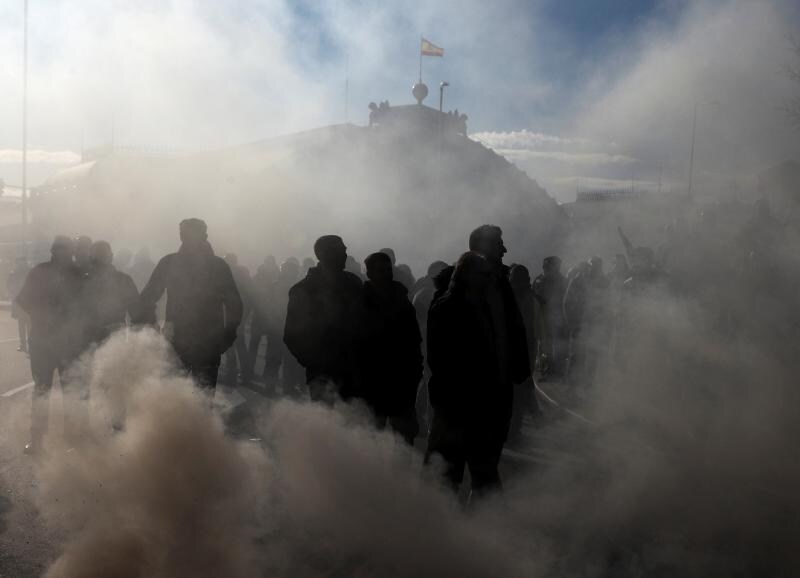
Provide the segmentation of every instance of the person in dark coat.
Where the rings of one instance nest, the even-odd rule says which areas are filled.
[[[362,284],[359,278],[344,270],[347,256],[346,247],[340,236],[326,235],[316,241],[313,249],[320,263],[309,270],[307,276],[290,289],[284,334],[284,341],[290,351],[305,369],[311,399],[333,404],[337,396],[347,400],[355,394],[355,362],[353,352],[354,322],[359,318],[358,313],[362,298]]]
[[[538,413],[538,406],[533,378],[535,363],[538,352],[538,342],[536,332],[537,322],[536,305],[532,290],[529,270],[524,265],[512,264],[509,270],[509,280],[524,324],[528,348],[529,364],[529,377],[521,383],[515,385],[512,417],[509,435],[509,439],[515,441],[520,440],[524,415],[529,412]]]
[[[277,377],[280,360],[280,351],[283,346],[281,337],[283,326],[277,327],[271,322],[271,312],[274,302],[274,286],[279,274],[279,270],[274,255],[268,255],[258,268],[252,280],[252,304],[253,308],[248,349],[251,366],[250,375],[255,374],[259,350],[262,339],[266,339],[265,362],[261,375],[264,379]]]
[[[409,266],[404,264],[396,265],[396,258],[394,250],[390,248],[382,248],[379,252],[383,253],[390,257],[392,263],[394,280],[399,282],[405,286],[408,291],[411,291],[416,281]]]
[[[419,430],[415,409],[417,391],[422,374],[423,359],[420,347],[421,337],[414,307],[409,301],[407,289],[400,283],[393,280],[393,268],[390,258],[384,253],[374,253],[365,260],[368,280],[364,285],[361,311],[362,317],[358,324],[356,350],[359,374],[359,394],[367,403],[375,414],[377,428],[384,429],[387,423],[412,447]]]
[[[611,312],[610,281],[603,271],[603,260],[595,256],[590,259],[585,266],[569,283],[564,299],[564,313],[570,330],[571,340],[570,373],[579,381],[587,385],[593,381],[597,366],[606,349],[611,337]]]
[[[442,261],[435,261],[429,265],[426,276],[419,278],[415,284],[412,293],[412,303],[416,311],[417,320],[423,340],[421,350],[425,353],[427,346],[426,341],[428,312],[437,290],[435,279],[449,265]],[[421,428],[428,431],[432,415],[428,393],[428,382],[430,378],[430,370],[425,360],[422,381],[418,390],[416,406],[417,418]]]
[[[536,277],[533,283],[533,292],[542,309],[545,335],[542,346],[545,353],[547,363],[543,373],[548,375],[563,376],[565,372],[565,367],[567,355],[567,326],[563,310],[563,301],[567,286],[567,280],[561,272],[561,258],[554,256],[544,258],[542,273]]]
[[[229,266],[223,259],[216,256],[207,238],[207,228],[204,221],[197,219],[186,219],[180,223],[180,236],[182,243],[178,251],[161,259],[141,294],[140,303],[140,321],[156,325],[155,308],[164,291],[167,295],[166,312],[163,332],[173,346],[180,361],[199,386],[212,392],[216,386],[221,356],[235,341],[243,313],[243,305]]]
[[[12,302],[11,314],[13,318],[17,320],[19,341],[18,351],[28,353],[28,345],[29,321],[27,314],[19,307],[15,300],[22,288],[26,278],[30,270],[27,260],[24,258],[17,258],[13,268],[10,272],[6,281],[7,294]]]
[[[236,386],[240,379],[242,384],[248,384],[252,378],[252,362],[249,355],[246,333],[246,326],[250,318],[253,308],[253,302],[254,288],[250,273],[246,266],[239,264],[237,255],[233,253],[227,253],[224,258],[225,262],[229,265],[235,283],[243,304],[242,322],[235,342],[227,351],[225,355],[225,376],[221,382]]]
[[[25,448],[27,453],[36,453],[40,450],[43,437],[48,427],[49,413],[49,395],[52,388],[54,374],[57,370],[64,391],[72,393],[75,381],[69,371],[70,367],[82,350],[84,342],[84,312],[80,310],[83,275],[73,261],[74,243],[67,237],[57,236],[51,246],[51,259],[32,268],[14,302],[28,315],[30,320],[29,349],[32,375],[34,383],[31,420],[31,441]],[[76,423],[77,414],[69,414],[65,419],[65,433],[68,438],[77,435],[83,424]]]
[[[506,252],[500,227],[485,224],[471,233],[469,241],[470,251],[462,256],[451,273],[447,290],[435,300],[430,309],[428,321],[428,361],[432,374],[429,386],[430,399],[434,415],[428,442],[428,456],[439,453],[447,464],[446,477],[455,491],[461,485],[465,464],[470,468],[473,494],[501,487],[498,465],[509,430],[512,411],[514,385],[521,383],[529,376],[530,365],[524,324],[508,279],[508,268],[501,263]]]
[[[277,333],[275,342],[272,346],[276,349],[276,374],[280,370],[283,393],[287,397],[300,398],[303,394],[305,379],[303,369],[284,343],[283,338],[290,290],[299,281],[300,265],[296,258],[290,257],[281,264],[278,276],[274,282],[271,292],[272,298],[268,308],[269,312],[269,326],[276,328]]]
[[[85,283],[83,298],[87,314],[87,341],[92,344],[99,344],[106,340],[113,332],[125,326],[128,320],[136,318],[139,299],[139,294],[134,282],[130,276],[120,271],[112,264],[114,256],[110,245],[105,241],[95,241],[90,250],[91,267]]]

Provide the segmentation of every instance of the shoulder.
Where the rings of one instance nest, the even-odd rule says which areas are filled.
[[[170,266],[170,265],[175,259],[178,253],[170,253],[161,258],[158,262],[156,266],[158,268],[162,268],[166,266]]]
[[[348,286],[360,289],[363,285],[362,279],[353,273],[347,271],[343,271],[343,277],[346,281],[345,282]]]

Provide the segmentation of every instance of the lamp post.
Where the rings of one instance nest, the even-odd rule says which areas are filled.
[[[444,88],[449,86],[449,82],[445,81],[444,81],[440,83],[440,94],[439,111],[443,113],[443,100]]]
[[[687,196],[690,201],[693,197],[693,175],[694,157],[696,134],[696,125],[698,109],[700,105],[719,105],[718,101],[701,102],[695,101],[693,112],[692,134],[690,152],[690,161]]]
[[[28,212],[27,169],[27,96],[28,74],[28,0],[24,0],[24,9],[23,24],[24,28],[23,41],[23,78],[22,143],[22,193],[21,198],[22,220],[22,229],[21,233],[22,243],[22,257],[27,258],[27,230]]]

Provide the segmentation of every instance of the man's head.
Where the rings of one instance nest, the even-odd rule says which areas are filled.
[[[55,237],[51,249],[51,255],[54,262],[64,263],[71,262],[74,254],[74,242],[67,236],[60,235]]]
[[[326,269],[341,271],[344,270],[347,258],[346,247],[341,237],[334,235],[326,235],[319,238],[314,245],[314,252],[321,266]]]
[[[95,242],[91,245],[90,254],[91,261],[94,266],[107,266],[112,264],[114,256],[110,245],[108,242],[100,240]]]
[[[382,251],[370,255],[365,259],[366,273],[369,280],[374,283],[380,285],[384,285],[390,283],[393,279],[393,268],[390,256]]]
[[[394,250],[390,248],[384,248],[379,250],[379,252],[384,254],[388,256],[390,259],[392,266],[394,266],[396,262],[396,256]]]
[[[180,222],[179,227],[180,240],[184,244],[190,246],[197,246],[207,241],[207,225],[203,220],[195,218],[189,218]]]
[[[75,261],[82,264],[88,262],[91,256],[92,240],[90,237],[83,235],[76,237],[74,244],[74,255]]]
[[[591,274],[594,276],[600,276],[604,274],[603,267],[603,259],[597,256],[593,256],[588,261],[590,268]]]
[[[501,264],[503,257],[507,251],[502,238],[502,231],[500,227],[493,225],[482,225],[474,230],[470,235],[469,240],[469,249],[482,255],[493,265]]]
[[[524,265],[518,264],[514,264],[510,266],[509,275],[509,281],[512,287],[526,288],[530,288],[531,282],[529,270]]]
[[[280,275],[282,279],[294,282],[299,278],[300,270],[300,266],[296,258],[290,257],[283,262],[280,267]]]
[[[443,261],[435,261],[430,264],[427,270],[427,276],[432,279],[438,275],[441,271],[448,267],[448,264]]]
[[[561,269],[562,262],[560,258],[556,256],[549,256],[543,260],[543,272],[546,274],[556,274],[560,273]]]

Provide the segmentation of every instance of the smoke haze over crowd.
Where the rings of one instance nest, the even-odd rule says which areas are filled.
[[[46,571],[47,578],[316,577],[493,576],[497,577],[792,576],[800,566],[800,463],[798,459],[800,226],[794,188],[783,205],[756,202],[774,193],[760,176],[766,168],[800,156],[800,137],[781,108],[800,91],[784,68],[800,61],[789,38],[800,37],[800,8],[789,0],[675,0],[596,3],[518,0],[421,2],[251,0],[247,2],[30,0],[29,185],[50,181],[52,195],[32,210],[31,255],[48,250],[54,233],[92,235],[118,249],[150,247],[155,262],[178,246],[177,223],[188,216],[206,219],[210,256],[233,253],[254,272],[267,255],[303,261],[320,235],[339,235],[358,261],[388,245],[418,278],[434,260],[452,265],[467,248],[470,231],[486,222],[502,227],[506,264],[525,264],[535,278],[545,257],[560,255],[573,273],[597,255],[607,264],[652,255],[653,284],[619,286],[607,301],[606,331],[591,336],[605,349],[589,387],[562,384],[570,403],[549,402],[522,444],[502,457],[504,490],[464,507],[442,480],[443,461],[424,467],[422,454],[388,431],[379,431],[362,402],[326,404],[294,399],[247,400],[247,436],[184,375],[165,336],[135,321],[83,355],[78,365],[91,390],[91,435],[66,449],[52,439],[34,466],[36,508],[58,538]],[[0,69],[6,72],[0,99],[0,178],[16,190],[21,182],[21,2],[0,5]],[[411,106],[410,85],[417,79],[420,31],[446,48],[446,57],[423,62],[430,110]],[[580,189],[648,191],[630,203],[571,203]],[[412,117],[436,113],[439,82],[448,80],[443,106],[470,116]],[[687,195],[693,115],[697,114],[692,196]],[[53,172],[79,164],[83,152],[96,161],[79,175]],[[288,288],[277,321],[281,343],[287,315]],[[386,112],[370,117],[367,103],[387,100]],[[126,426],[112,434],[122,407]],[[111,142],[117,152],[96,152]]]

